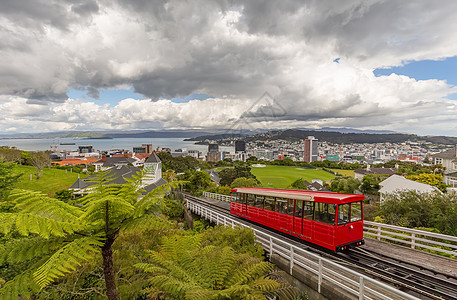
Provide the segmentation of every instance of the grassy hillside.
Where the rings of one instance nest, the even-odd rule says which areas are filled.
[[[355,174],[353,170],[349,170],[335,169],[331,169],[331,170],[344,176],[348,176],[354,178],[355,178]]]
[[[260,181],[264,187],[279,188],[286,188],[297,179],[302,178],[310,182],[314,179],[319,179],[325,181],[333,179],[335,176],[327,172],[321,170],[307,169],[295,167],[277,166],[268,166],[264,167],[253,167],[250,172],[255,175]]]
[[[54,168],[49,169],[45,168],[41,177],[37,181],[35,174],[35,168],[31,166],[27,166],[17,165],[14,170],[14,174],[23,173],[23,175],[20,180],[16,187],[19,188],[40,191],[45,193],[52,197],[55,192],[70,187],[78,178],[78,174],[76,173],[65,172],[65,170],[53,169]],[[81,173],[81,178],[85,177],[85,175]],[[32,174],[32,180],[30,180],[30,174]]]

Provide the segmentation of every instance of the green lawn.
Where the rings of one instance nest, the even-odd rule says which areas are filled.
[[[314,179],[319,179],[325,181],[332,180],[335,176],[327,172],[321,170],[298,168],[300,167],[273,166],[269,165],[265,167],[251,167],[251,173],[255,175],[260,181],[264,187],[279,188],[286,188],[297,179],[302,178],[310,182]]]
[[[355,175],[353,170],[349,170],[335,169],[331,169],[331,170],[344,176],[348,176],[354,178],[355,178]]]
[[[14,169],[14,174],[23,173],[22,177],[21,177],[19,182],[16,186],[17,188],[26,189],[44,192],[45,193],[52,197],[56,191],[68,188],[78,179],[78,173],[70,173],[69,170],[66,174],[65,170],[55,169],[53,168],[49,169],[45,168],[41,177],[37,181],[35,174],[35,167],[29,166],[17,165]],[[80,174],[81,178],[87,177],[83,174]],[[30,174],[32,174],[32,180],[30,180]]]

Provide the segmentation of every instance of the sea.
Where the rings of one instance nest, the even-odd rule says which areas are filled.
[[[29,151],[43,151],[48,150],[57,151],[70,150],[74,151],[78,150],[78,146],[87,145],[92,145],[95,151],[122,149],[132,151],[133,147],[137,147],[143,144],[152,144],[154,150],[158,147],[171,148],[173,151],[177,149],[197,150],[202,152],[204,155],[208,150],[208,145],[198,145],[193,141],[184,141],[184,138],[124,138],[102,139],[83,139],[61,138],[58,139],[0,139],[0,146],[16,147],[17,149]],[[218,151],[223,151],[234,152],[234,147],[220,146]],[[73,143],[75,145],[64,145]]]

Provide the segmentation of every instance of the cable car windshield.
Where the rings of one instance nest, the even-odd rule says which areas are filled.
[[[355,202],[351,203],[343,204],[338,205],[338,225],[343,225],[350,222],[360,221],[362,218],[362,205],[360,201],[359,202]]]

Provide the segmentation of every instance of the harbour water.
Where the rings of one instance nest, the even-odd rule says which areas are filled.
[[[184,141],[184,138],[124,138],[102,139],[76,139],[62,138],[60,139],[0,139],[0,146],[6,146],[15,147],[21,150],[32,151],[36,151],[53,150],[55,146],[59,150],[77,150],[79,145],[92,145],[95,151],[101,150],[122,149],[132,151],[134,147],[140,146],[143,144],[152,144],[153,148],[162,147],[170,148],[173,150],[185,148],[188,150],[198,150],[205,154],[207,151],[207,145],[196,145],[194,141]],[[235,147],[219,147],[220,151],[226,151],[233,152]],[[60,145],[63,144],[70,144],[74,142],[74,145]]]

